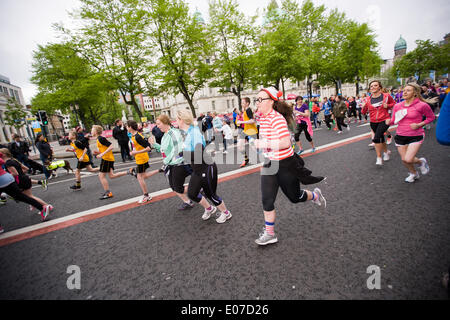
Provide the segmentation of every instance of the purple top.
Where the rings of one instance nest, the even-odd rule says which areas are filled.
[[[297,111],[303,113],[307,110],[309,110],[309,106],[305,103],[300,107],[299,108],[296,104],[295,111]],[[298,119],[302,117],[297,116],[296,119],[297,119],[297,123],[302,123],[300,122],[306,123],[305,121]]]

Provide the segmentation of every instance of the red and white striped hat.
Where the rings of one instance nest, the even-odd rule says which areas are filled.
[[[265,91],[269,96],[272,100],[277,101],[279,101],[279,98],[284,94],[280,91],[276,91],[278,90],[273,87],[268,87],[270,88],[265,88],[261,89],[261,91]]]

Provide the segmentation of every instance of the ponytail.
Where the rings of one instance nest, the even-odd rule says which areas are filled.
[[[285,118],[287,122],[289,127],[290,127],[294,124],[293,110],[292,106],[287,103],[284,101],[274,101],[273,109],[278,112]]]

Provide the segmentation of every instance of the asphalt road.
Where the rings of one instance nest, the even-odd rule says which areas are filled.
[[[205,222],[201,220],[203,209],[198,206],[187,212],[176,211],[181,201],[176,197],[171,197],[43,234],[0,247],[0,299],[201,299],[253,300],[344,299],[446,299],[446,294],[441,285],[441,277],[450,264],[450,217],[448,208],[450,204],[450,149],[436,143],[433,127],[428,133],[420,154],[429,160],[431,172],[413,184],[403,183],[408,171],[402,166],[394,144],[390,146],[392,157],[382,168],[375,167],[375,152],[367,147],[369,138],[327,149],[305,157],[306,164],[315,174],[327,176],[327,180],[319,185],[329,204],[325,210],[310,203],[293,205],[280,191],[276,204],[278,218],[275,227],[280,243],[266,247],[258,247],[254,242],[264,224],[261,201],[259,172],[238,176],[219,184],[218,194],[222,196],[234,218],[221,226],[212,219]],[[49,219],[69,218],[76,213],[139,196],[140,189],[134,177],[126,176],[109,182],[115,197],[109,200],[97,200],[103,191],[96,175],[82,177],[83,190],[78,192],[69,191],[74,176],[61,173],[51,183],[47,193],[36,187],[33,192],[56,207]],[[40,216],[28,211],[28,206],[9,201],[0,210],[0,220],[7,232],[40,224]],[[316,147],[369,132],[368,126],[358,127],[352,124],[352,130],[341,135],[323,129],[315,132]],[[77,265],[81,271],[81,289],[69,290],[67,267]],[[367,268],[374,265],[380,268],[381,289],[369,290]],[[147,180],[150,193],[165,189],[169,186],[161,174]],[[238,160],[234,165],[219,165],[220,174],[238,169]],[[117,163],[117,171],[133,165]],[[158,155],[152,155],[153,162],[159,161]],[[155,163],[152,168],[159,168],[160,163]],[[304,147],[309,146],[302,136]]]

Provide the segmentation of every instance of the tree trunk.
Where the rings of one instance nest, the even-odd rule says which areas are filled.
[[[356,96],[360,95],[359,94],[359,83],[357,80],[356,85]]]
[[[283,99],[285,99],[285,91],[284,82],[285,82],[283,78],[281,78],[282,89],[283,95]]]
[[[339,84],[337,80],[335,80],[335,86],[336,92],[336,96],[339,95]]]

